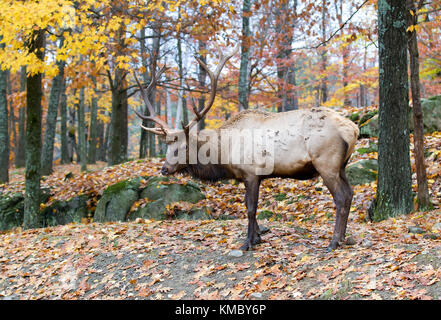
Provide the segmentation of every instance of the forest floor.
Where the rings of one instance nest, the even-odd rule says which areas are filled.
[[[426,137],[429,184],[435,209],[428,212],[417,212],[374,223],[367,220],[367,209],[375,193],[376,183],[355,186],[347,233],[347,243],[336,250],[327,253],[326,248],[332,236],[335,209],[331,196],[319,178],[311,181],[297,181],[286,179],[268,179],[261,185],[259,212],[270,209],[275,216],[258,222],[270,230],[262,236],[263,242],[251,251],[243,252],[238,250],[246,235],[246,216],[243,202],[244,184],[217,183],[200,185],[207,199],[200,202],[213,207],[215,215],[225,214],[238,217],[234,220],[174,221],[137,220],[133,222],[72,224],[47,228],[24,230],[20,228],[0,234],[0,299],[283,299],[441,299],[441,231],[436,227],[441,220],[441,165],[439,159],[441,152],[441,133]],[[98,197],[108,185],[136,176],[159,175],[160,159],[147,161],[134,161],[107,168],[103,162],[90,167],[88,172],[80,173],[77,165],[57,166],[54,173],[43,180],[42,186],[52,187],[53,195],[49,201],[68,199],[75,195],[93,192]],[[23,170],[14,170],[10,184],[2,186],[4,191],[18,192],[24,189]],[[355,152],[352,161],[376,157],[376,152],[365,154]],[[360,139],[356,148],[367,147],[374,140]],[[64,179],[69,171],[75,179]],[[189,177],[178,177],[185,181]]]

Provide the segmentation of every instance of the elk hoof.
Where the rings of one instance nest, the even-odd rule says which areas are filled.
[[[341,246],[341,243],[343,243],[336,240],[332,240],[328,247],[327,246],[327,251],[330,252],[336,249],[337,249],[337,247]]]
[[[254,246],[261,243],[261,239],[258,233],[254,235],[250,237],[249,238],[248,236],[244,243],[240,248],[240,250],[246,251],[250,250]]]

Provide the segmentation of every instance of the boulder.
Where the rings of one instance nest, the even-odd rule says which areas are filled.
[[[24,216],[24,194],[18,193],[13,194],[8,194],[0,196],[0,231],[9,230],[13,228],[21,226],[23,224]],[[41,191],[41,203],[45,203],[49,200],[50,194],[50,189],[42,188]],[[39,223],[44,224],[43,217],[42,215]]]
[[[184,184],[178,184],[176,179],[167,177],[152,177],[148,182],[145,188],[142,190],[140,198],[147,198],[150,200],[157,200],[161,199],[168,203],[180,201],[184,201],[194,203],[196,203],[205,198],[204,194],[202,194],[200,189],[195,183],[191,182]]]
[[[43,214],[43,218],[44,226],[51,226],[62,225],[74,222],[80,223],[82,219],[87,217],[88,213],[87,204],[88,196],[82,195],[73,198],[67,201],[55,201],[51,206],[44,209]]]
[[[185,184],[176,183],[177,180],[173,178],[163,177],[153,177],[148,182],[146,186],[141,192],[140,198],[151,200],[143,208],[139,208],[135,211],[130,213],[127,220],[135,220],[136,218],[160,220],[174,218],[187,220],[212,219],[208,208],[193,208],[187,211],[184,210],[175,212],[174,216],[169,216],[166,209],[167,205],[176,202],[183,201],[191,203],[196,203],[206,198],[199,188],[195,183],[189,182]]]
[[[360,160],[355,162],[351,164],[346,167],[346,175],[351,185],[357,185],[369,183],[377,180],[378,163],[376,159],[366,159],[364,160]]]
[[[376,114],[364,122],[359,124],[360,134],[358,135],[362,138],[378,137],[378,131],[379,125],[378,118],[378,114]]]
[[[378,111],[376,110],[372,110],[374,111],[369,111],[365,113],[362,115],[361,116],[358,122],[359,126],[363,125],[366,122],[370,119],[374,117],[374,116],[378,114]]]
[[[140,183],[140,177],[134,179],[122,181],[110,186],[104,191],[102,196],[97,205],[93,219],[97,222],[120,221],[125,221],[128,213],[133,203],[138,200]]]
[[[20,193],[10,194],[5,195],[0,198],[0,231],[8,230],[22,225],[23,221],[24,203],[24,195]]]
[[[423,115],[424,133],[432,133],[436,131],[441,131],[441,95],[437,96],[434,96],[427,99],[421,99],[421,103],[422,107]],[[411,110],[410,122],[409,125],[412,132],[414,127],[413,120],[413,114]]]

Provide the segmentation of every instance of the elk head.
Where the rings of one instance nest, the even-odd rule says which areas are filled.
[[[219,62],[214,72],[211,71],[206,64],[197,57],[195,57],[198,62],[206,71],[210,79],[211,88],[209,97],[206,104],[202,110],[198,111],[195,105],[193,105],[194,118],[187,124],[182,123],[183,130],[178,130],[170,128],[167,123],[160,118],[156,113],[149,99],[148,94],[155,85],[157,80],[166,69],[164,66],[157,74],[152,75],[152,79],[146,90],[140,83],[135,74],[135,78],[146,106],[149,112],[149,116],[142,115],[136,111],[135,112],[141,119],[155,122],[155,128],[148,128],[141,125],[141,128],[157,135],[167,144],[167,156],[162,168],[161,173],[165,175],[173,174],[184,170],[189,163],[190,157],[189,146],[192,140],[198,138],[192,136],[190,131],[199,121],[203,119],[213,105],[217,89],[217,85],[218,79],[223,68],[226,63],[233,55],[237,53],[239,49],[239,44],[231,53],[224,55],[221,49],[217,46],[219,54]]]

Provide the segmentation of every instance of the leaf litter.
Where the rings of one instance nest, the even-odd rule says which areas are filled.
[[[281,299],[441,299],[441,231],[431,228],[440,221],[441,171],[441,133],[426,135],[427,163],[429,185],[435,209],[429,212],[417,212],[376,223],[367,221],[367,209],[376,192],[376,183],[355,186],[347,234],[351,242],[330,253],[325,250],[332,236],[335,209],[331,196],[321,180],[299,181],[284,179],[268,179],[261,184],[258,216],[271,212],[269,218],[258,222],[271,230],[262,236],[263,243],[237,257],[228,254],[239,248],[246,235],[246,212],[243,200],[245,190],[242,183],[223,183],[199,184],[207,198],[196,205],[213,207],[213,217],[230,216],[234,220],[180,221],[176,220],[156,221],[139,219],[133,222],[73,224],[41,229],[24,230],[20,228],[0,234],[0,299]],[[94,195],[95,200],[88,204],[93,208],[107,186],[129,178],[159,175],[161,163],[157,158],[146,161],[134,161],[111,167],[104,167],[102,163],[85,173],[80,173],[77,165],[59,166],[51,176],[46,177],[41,185],[52,188],[52,195],[49,201],[64,200],[81,193]],[[0,186],[3,192],[24,192],[23,176],[17,173],[10,184]],[[353,160],[376,158],[376,151],[365,154],[354,153]],[[358,140],[357,148],[366,147],[375,140],[371,138]],[[408,233],[410,226],[418,226],[424,230],[424,234]],[[190,178],[178,176],[178,183],[187,183]],[[75,179],[66,179],[66,172],[71,172]]]

